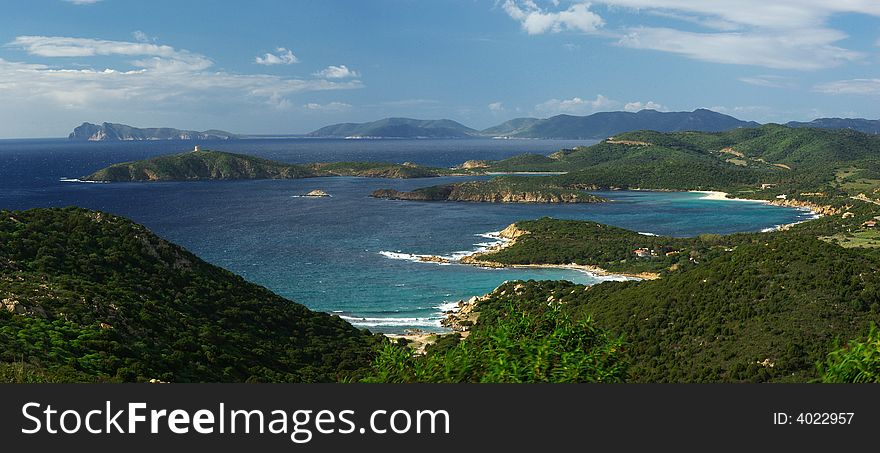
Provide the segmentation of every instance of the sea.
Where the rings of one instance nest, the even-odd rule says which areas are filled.
[[[0,209],[20,210],[41,207],[79,206],[128,217],[206,260],[316,310],[335,313],[355,325],[377,332],[398,333],[410,330],[439,331],[442,315],[462,300],[487,293],[505,281],[534,279],[567,280],[582,284],[594,284],[610,278],[570,269],[488,269],[456,264],[419,262],[417,255],[433,255],[454,258],[499,242],[492,234],[517,221],[545,217],[592,220],[645,233],[683,237],[701,234],[758,231],[811,218],[810,212],[752,202],[703,199],[703,194],[683,192],[619,191],[596,193],[612,201],[598,204],[505,204],[391,201],[369,198],[371,191],[382,188],[402,190],[478,178],[450,177],[403,180],[342,177],[289,180],[127,183],[97,184],[71,181],[111,164],[188,150],[198,143],[201,148],[243,153],[291,163],[349,161],[412,162],[428,166],[450,167],[471,159],[501,159],[526,152],[545,154],[594,142],[586,141],[462,139],[432,140],[278,138],[212,142],[208,141],[72,142],[65,139],[0,140]],[[314,199],[301,196],[316,188],[332,196]]]

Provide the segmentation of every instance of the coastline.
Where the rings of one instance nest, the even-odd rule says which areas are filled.
[[[688,193],[694,193],[703,194],[703,196],[699,198],[702,200],[725,201],[731,201],[752,202],[768,204],[773,203],[769,200],[749,199],[728,197],[729,193],[718,191],[688,191]]]
[[[769,200],[736,198],[730,197],[728,193],[719,191],[687,191],[691,193],[703,194],[701,200],[753,202],[782,207],[787,207],[799,209],[809,213],[811,217],[810,218],[762,229],[761,232],[765,232],[783,231],[802,223],[817,219],[826,215],[834,215],[838,213],[838,210],[830,206],[823,206],[808,202],[796,200],[782,199]]]
[[[464,255],[443,256],[427,255],[412,255],[388,252],[380,252],[391,258],[443,265],[459,264],[490,268],[527,269],[562,269],[579,271],[605,281],[655,280],[660,278],[660,273],[637,273],[613,272],[595,265],[570,264],[508,264],[480,260],[481,257],[514,245],[519,237],[530,232],[517,228],[515,222],[500,231],[481,234],[481,236],[498,241],[494,244],[483,246]],[[467,336],[469,326],[475,322],[479,312],[473,312],[476,305],[489,296],[492,292],[482,296],[474,296],[467,300],[459,300],[455,308],[444,312],[440,325],[450,330],[446,332],[415,332],[403,334],[384,334],[392,339],[407,339],[416,354],[423,354],[426,346],[434,342],[441,336],[457,333]],[[687,191],[701,195],[702,200],[751,202],[800,209],[810,213],[811,217],[791,223],[766,228],[760,232],[782,231],[820,217],[837,213],[834,208],[797,200],[762,200],[735,198],[728,197],[729,193],[718,191]]]

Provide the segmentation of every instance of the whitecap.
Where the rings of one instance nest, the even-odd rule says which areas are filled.
[[[449,311],[457,311],[459,308],[458,301],[453,302],[444,302],[438,305],[433,307],[438,310],[442,313]]]
[[[367,327],[441,327],[441,317],[361,317],[340,315],[341,318],[356,326]]]
[[[61,178],[60,177],[59,182],[71,182],[80,183],[99,184],[106,183],[109,181],[99,181],[83,180],[75,178]]]

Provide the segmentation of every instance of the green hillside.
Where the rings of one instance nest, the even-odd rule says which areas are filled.
[[[335,176],[350,176],[400,178],[432,177],[452,173],[452,170],[424,167],[412,164],[398,164],[375,162],[346,162],[303,164],[289,164],[247,155],[215,151],[191,151],[177,154],[161,156],[138,161],[114,164],[82,178],[89,181],[123,182],[130,181],[173,181],[206,180],[269,179],[290,179]]]
[[[207,263],[183,249],[157,237],[140,225],[108,214],[76,208],[0,211],[0,338],[0,377],[7,381],[143,381],[153,379],[171,382],[322,382],[356,378],[369,365],[377,339],[334,316],[313,312],[301,305],[278,296],[231,273]]]
[[[609,282],[587,287],[566,282],[534,282],[510,283],[498,288],[488,300],[479,303],[480,319],[512,308],[526,316],[539,316],[550,307],[557,306],[577,319],[591,319],[597,327],[624,338],[630,362],[627,380],[640,382],[767,381],[803,382],[820,378],[816,364],[837,346],[835,342],[862,336],[872,322],[880,321],[880,254],[834,245],[816,238],[809,227],[785,232],[681,239],[654,237],[638,240],[636,233],[591,223],[545,219],[537,222],[522,222],[517,226],[538,231],[538,237],[531,241],[521,236],[515,245],[484,259],[505,262],[576,262],[603,264],[622,258],[670,268],[660,279],[651,281]],[[639,259],[627,248],[638,245],[650,248],[674,248],[682,250],[670,260],[665,254]],[[585,229],[596,231],[593,236],[581,235]]]

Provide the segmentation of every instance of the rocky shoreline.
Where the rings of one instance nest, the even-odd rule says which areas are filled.
[[[461,258],[458,263],[490,268],[545,268],[568,269],[582,271],[600,277],[607,277],[625,279],[653,280],[659,278],[659,274],[647,272],[639,273],[625,273],[611,272],[596,265],[583,265],[574,263],[566,264],[505,264],[483,259],[486,256],[513,245],[519,237],[530,233],[518,228],[514,223],[497,234],[503,242],[499,244],[471,254]]]

